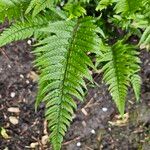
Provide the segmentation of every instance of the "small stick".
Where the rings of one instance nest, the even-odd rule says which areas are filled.
[[[71,143],[80,139],[82,138],[79,136],[71,140],[64,143],[63,144],[63,145],[67,145]]]
[[[86,147],[87,149],[92,150],[93,150],[93,149],[87,146]]]
[[[93,101],[95,99],[91,98],[89,102],[83,107],[84,109],[89,107]]]
[[[9,57],[8,56],[3,48],[0,48],[0,50],[3,56],[10,61]]]

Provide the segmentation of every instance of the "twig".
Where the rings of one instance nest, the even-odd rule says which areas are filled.
[[[84,109],[89,107],[93,101],[95,99],[91,98],[89,102],[83,107]]]
[[[63,144],[63,145],[67,145],[71,143],[80,139],[82,138],[79,136],[71,140],[64,143]]]
[[[3,56],[10,61],[9,57],[8,56],[3,48],[0,48],[0,50]]]
[[[87,149],[92,150],[93,150],[93,149],[87,146],[86,147]]]

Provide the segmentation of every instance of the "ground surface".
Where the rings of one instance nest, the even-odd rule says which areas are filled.
[[[150,150],[150,74],[150,54],[143,50],[141,54],[142,65],[142,69],[141,73],[143,82],[142,86],[141,103],[136,105],[132,90],[129,90],[128,101],[126,113],[124,120],[120,120],[115,107],[108,93],[106,86],[103,84],[99,84],[99,87],[93,88],[89,86],[89,91],[86,97],[86,101],[83,103],[78,105],[78,109],[74,117],[74,119],[69,130],[66,135],[63,145],[63,150]],[[34,103],[37,90],[37,73],[32,64],[33,56],[30,52],[31,48],[24,42],[18,42],[0,49],[1,53],[0,54],[0,126],[5,129],[7,136],[0,136],[0,150],[26,150],[30,149],[41,150],[51,150],[50,145],[47,144],[47,125],[43,118],[44,108],[43,103],[38,110],[38,112],[35,112],[34,107]],[[101,78],[100,76],[96,76],[95,80],[100,83]]]

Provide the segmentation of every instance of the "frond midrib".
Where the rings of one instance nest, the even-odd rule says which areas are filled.
[[[64,75],[62,82],[60,85],[60,88],[62,88],[61,94],[60,99],[61,103],[60,101],[58,116],[58,122],[60,122],[60,119],[61,115],[60,114],[62,109],[62,105],[61,105],[63,100],[64,92],[64,88],[63,88],[65,85],[65,84],[67,77],[69,65],[69,61],[71,57],[71,53],[73,48],[72,48],[76,35],[79,25],[79,21],[77,21],[77,23],[74,28],[72,34],[72,36],[70,44],[68,51],[66,63]],[[57,123],[57,134],[59,134],[59,129],[60,123]]]
[[[113,67],[115,71],[114,71],[117,85],[117,92],[120,100],[119,84],[118,73],[118,70],[116,66],[116,60],[114,52],[114,50],[110,51],[112,52],[112,57]]]

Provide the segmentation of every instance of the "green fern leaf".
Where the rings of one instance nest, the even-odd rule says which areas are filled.
[[[64,8],[65,8],[65,10],[69,12],[69,19],[76,18],[77,18],[86,14],[86,10],[79,4],[81,3],[67,3]]]
[[[96,11],[100,10],[100,11],[107,8],[108,6],[113,4],[114,0],[101,0],[98,4],[96,8]]]
[[[28,5],[30,1],[31,0],[1,0],[0,3],[0,21],[4,21],[7,17],[9,20],[15,19],[14,18],[16,19],[22,17],[23,17],[24,12]]]
[[[43,10],[47,9],[45,8],[50,8],[55,4],[56,4],[61,0],[31,0],[30,4],[27,9],[26,11],[26,15],[28,13],[33,9],[33,13],[32,14],[34,18],[39,12],[41,12]]]
[[[93,66],[92,62],[87,55],[87,52],[96,51],[99,49],[98,43],[98,39],[96,32],[97,27],[93,24],[93,20],[90,18],[86,18],[73,21],[70,20],[66,21],[59,21],[52,23],[47,27],[41,30],[47,33],[52,33],[51,36],[46,38],[39,42],[40,46],[35,49],[34,52],[37,57],[35,61],[35,65],[40,68],[41,72],[39,83],[39,91],[37,99],[36,106],[43,100],[46,104],[46,111],[45,115],[49,123],[49,127],[51,132],[50,138],[52,143],[55,150],[60,150],[62,141],[63,141],[63,137],[66,131],[69,126],[72,119],[72,115],[77,106],[73,99],[76,98],[83,101],[84,92],[82,88],[86,88],[83,78],[86,78],[92,81],[92,78],[89,72],[88,66]]]
[[[136,99],[138,102],[140,98],[141,84],[141,77],[139,75],[135,74],[131,76],[130,80],[135,94]]]
[[[145,30],[140,40],[139,44],[141,48],[146,48],[148,51],[150,48],[150,26],[148,26]]]
[[[46,17],[41,17],[39,16],[33,20],[31,19],[26,18],[26,21],[21,22],[17,22],[15,23],[11,26],[3,31],[0,36],[0,46],[3,46],[7,44],[13,42],[11,41],[16,41],[28,38],[32,36],[34,33],[37,37],[39,33],[39,29],[42,27],[47,25],[48,23],[48,19],[47,21]]]
[[[116,13],[120,13],[125,14],[131,13],[129,14],[133,13],[138,10],[141,4],[142,0],[116,0],[117,3],[115,7]]]
[[[122,41],[119,41],[111,47],[107,46],[105,48],[103,44],[102,50],[103,54],[101,54],[97,61],[99,62],[103,62],[104,64],[103,68],[102,66],[102,70],[104,73],[103,78],[107,85],[108,83],[109,87],[109,90],[113,99],[115,102],[121,115],[123,116],[125,107],[125,102],[128,88],[130,79],[130,77],[132,74],[137,72],[139,68],[139,63],[140,61],[138,57],[137,58],[137,53],[135,49],[133,47],[126,44],[123,44]],[[139,87],[139,80],[136,78],[135,80],[136,75],[132,76],[132,81],[134,89],[135,89],[136,97],[139,98],[139,90],[138,85]]]

